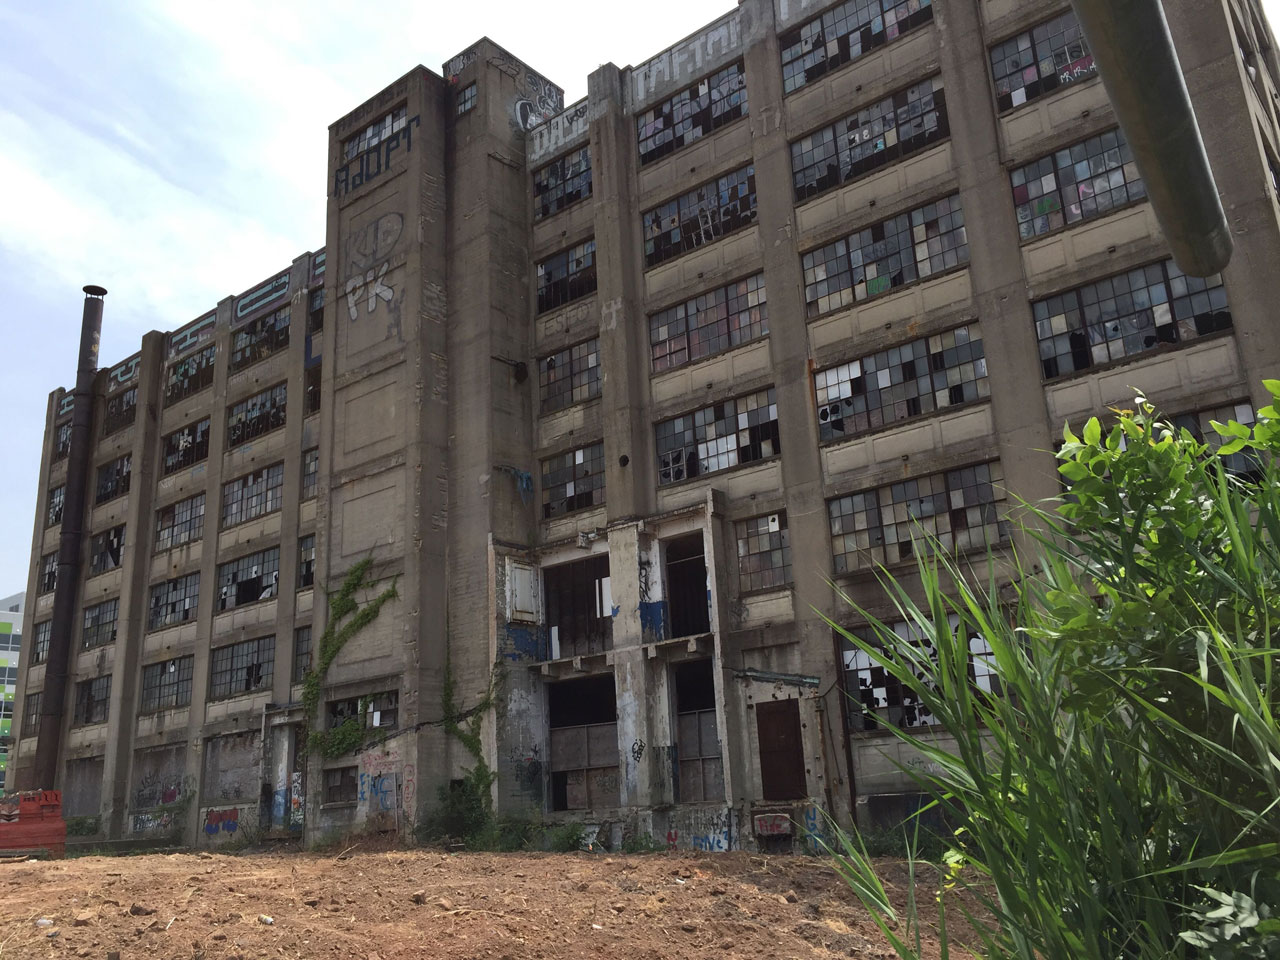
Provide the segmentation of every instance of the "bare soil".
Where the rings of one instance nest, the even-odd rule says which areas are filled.
[[[59,957],[107,958],[115,950],[121,960],[301,958],[523,960],[527,958],[747,958],[751,960],[836,957],[887,958],[893,955],[874,924],[830,866],[815,857],[736,854],[490,854],[406,850],[364,853],[357,849],[344,855],[279,852],[237,854],[180,853],[0,864],[0,959]],[[881,874],[895,881],[892,894],[904,904],[906,875],[902,866],[885,862]]]

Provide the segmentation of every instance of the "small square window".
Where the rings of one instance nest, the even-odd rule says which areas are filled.
[[[341,768],[325,770],[324,774],[325,780],[324,803],[333,803],[356,802],[358,793],[357,786],[357,766],[350,766]]]
[[[478,95],[476,82],[472,82],[460,91],[458,93],[456,97],[456,112],[459,116],[471,110],[476,104]]]

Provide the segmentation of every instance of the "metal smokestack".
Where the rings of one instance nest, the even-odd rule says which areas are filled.
[[[31,786],[36,789],[52,789],[56,783],[66,700],[67,677],[75,619],[75,609],[80,577],[80,563],[87,489],[92,462],[92,445],[93,385],[97,369],[105,288],[89,285],[83,288],[85,294],[76,382],[73,394],[72,422],[58,560],[58,569],[44,682],[37,748]]]

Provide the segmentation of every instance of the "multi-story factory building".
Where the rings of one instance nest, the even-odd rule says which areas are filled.
[[[1052,452],[1060,429],[1142,392],[1194,429],[1249,408],[1280,364],[1274,285],[1280,250],[1275,49],[1255,0],[1166,0],[1167,15],[1237,246],[1221,277],[1187,278],[1173,263],[1075,17],[1063,0],[853,0],[830,7],[798,0],[746,0],[730,13],[638,67],[600,66],[580,102],[485,38],[435,72],[419,66],[330,127],[326,244],[171,333],[148,333],[137,355],[96,375],[73,628],[51,636],[74,396],[50,395],[25,623],[15,767],[24,786],[59,786],[78,831],[122,838],[175,830],[206,843],[246,830],[315,837],[355,828],[408,830],[481,759],[492,770],[499,811],[632,829],[682,847],[782,846],[830,813],[874,822],[908,807],[913,763],[886,727],[931,725],[874,664],[841,646],[824,617],[859,626],[842,592],[877,615],[891,616],[874,567],[910,574],[920,528],[981,559],[1011,542],[1011,505],[1059,494]],[[303,692],[346,575],[368,559],[359,605],[395,588],[372,620],[345,631],[309,713]],[[65,696],[44,703],[46,655],[66,644]],[[54,784],[30,782],[46,746],[55,749]],[[981,649],[974,648],[974,683],[990,685]]]

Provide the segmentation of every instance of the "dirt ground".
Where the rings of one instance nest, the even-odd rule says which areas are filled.
[[[887,958],[893,955],[870,919],[829,866],[814,857],[730,854],[450,854],[420,850],[361,853],[358,848],[344,856],[285,852],[230,855],[183,853],[0,864],[0,960],[53,957],[131,960],[301,958],[523,960],[527,958],[747,958],[751,960],[836,957]],[[903,868],[887,863],[882,874],[897,881],[892,893],[905,900]]]

